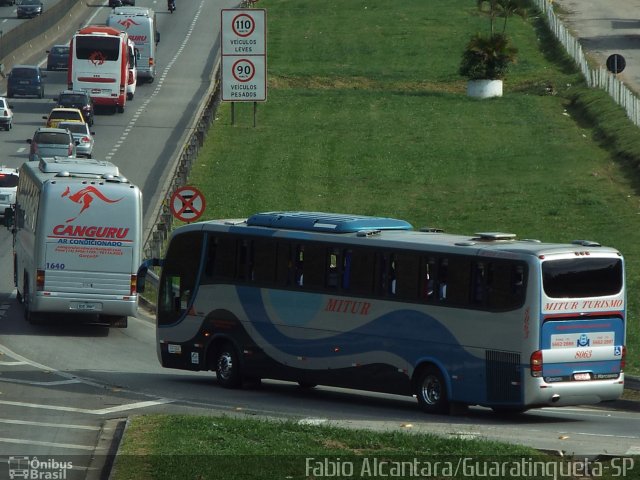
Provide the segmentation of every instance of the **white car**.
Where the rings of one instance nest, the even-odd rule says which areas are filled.
[[[80,157],[81,156],[88,158],[92,158],[92,153],[94,145],[94,138],[95,132],[90,130],[87,123],[79,122],[61,122],[58,126],[58,128],[66,129],[70,131],[76,143],[76,156]]]
[[[5,97],[0,97],[0,124],[7,132],[12,128],[13,116],[13,106],[9,105]]]
[[[18,170],[17,169],[4,166],[0,166],[0,217],[4,217],[6,208],[8,208],[16,202],[16,193],[19,176]]]

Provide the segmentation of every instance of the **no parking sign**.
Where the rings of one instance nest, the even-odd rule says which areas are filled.
[[[173,194],[170,201],[170,207],[172,215],[179,220],[186,222],[193,222],[200,218],[206,207],[206,203],[204,195],[197,188],[189,186],[185,186],[177,189]]]

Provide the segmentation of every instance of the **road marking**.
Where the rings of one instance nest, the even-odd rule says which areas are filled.
[[[96,410],[72,407],[58,406],[53,405],[33,404],[24,402],[0,401],[1,405],[17,406],[27,408],[61,411],[90,414],[93,415],[103,415],[112,413],[144,408],[152,406],[165,404],[174,402],[173,400],[167,399],[158,399],[160,400],[147,401],[125,404]]]
[[[38,441],[32,440],[19,439],[11,438],[4,438],[0,437],[0,443],[6,443],[26,445],[34,445],[52,447],[56,448],[77,449],[82,450],[93,451],[95,446],[89,445],[91,446],[82,445],[59,443]]]
[[[73,384],[82,383],[79,379],[74,379],[55,381],[42,382],[36,381],[31,381],[19,379],[0,377],[0,382],[21,384],[39,386],[53,386]]]
[[[18,425],[23,425],[45,427],[86,430],[97,431],[101,430],[100,426],[83,425],[65,424],[60,424],[44,422],[36,422],[23,420],[7,419],[0,419],[0,423]]]
[[[23,361],[0,361],[0,365],[7,366],[26,365],[27,363]]]

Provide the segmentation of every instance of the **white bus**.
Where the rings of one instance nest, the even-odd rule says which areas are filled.
[[[144,7],[129,6],[115,7],[106,22],[106,25],[124,31],[135,44],[138,51],[138,61],[137,63],[138,75],[141,81],[153,82],[156,75],[156,49],[160,39],[160,35],[157,30],[156,15],[152,9]]]
[[[129,51],[127,34],[117,29],[99,25],[91,25],[81,29],[75,33],[70,42],[70,58],[67,83],[70,90],[84,90],[89,94],[95,105],[111,107],[120,113],[124,112],[127,98],[126,89],[129,76]]]
[[[149,260],[138,272],[141,289],[147,265],[162,265],[157,304],[157,352],[163,367],[187,370],[213,370],[222,387],[240,387],[244,380],[274,379],[298,382],[302,386],[326,385],[414,396],[426,412],[447,412],[450,404],[488,406],[497,411],[521,411],[536,407],[588,404],[619,398],[624,388],[626,305],[623,256],[617,251],[588,241],[560,244],[515,239],[513,234],[493,233],[454,236],[434,229],[415,230],[405,221],[387,218],[308,212],[268,212],[241,219],[193,223],[174,230],[164,259]]]
[[[142,227],[142,196],[140,190],[120,174],[118,167],[109,162],[97,160],[56,157],[25,163],[21,166],[14,212],[6,218],[5,225],[12,229],[14,237],[14,278],[18,300],[24,304],[25,319],[34,323],[44,320],[47,313],[92,314],[99,316],[99,321],[118,327],[127,327],[127,316],[135,316],[137,312],[136,271],[140,263]]]

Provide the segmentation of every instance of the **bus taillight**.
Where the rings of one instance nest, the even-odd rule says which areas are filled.
[[[38,291],[42,291],[44,290],[45,280],[45,271],[43,270],[37,270],[36,273],[36,290]]]
[[[620,371],[623,372],[625,367],[626,361],[626,346],[622,346],[622,352],[620,364]]]
[[[132,274],[130,280],[130,295],[134,295],[136,294],[137,276],[136,274]]]
[[[542,355],[542,350],[537,351],[533,352],[530,358],[530,365],[531,375],[534,377],[541,377],[542,375],[543,360]]]

